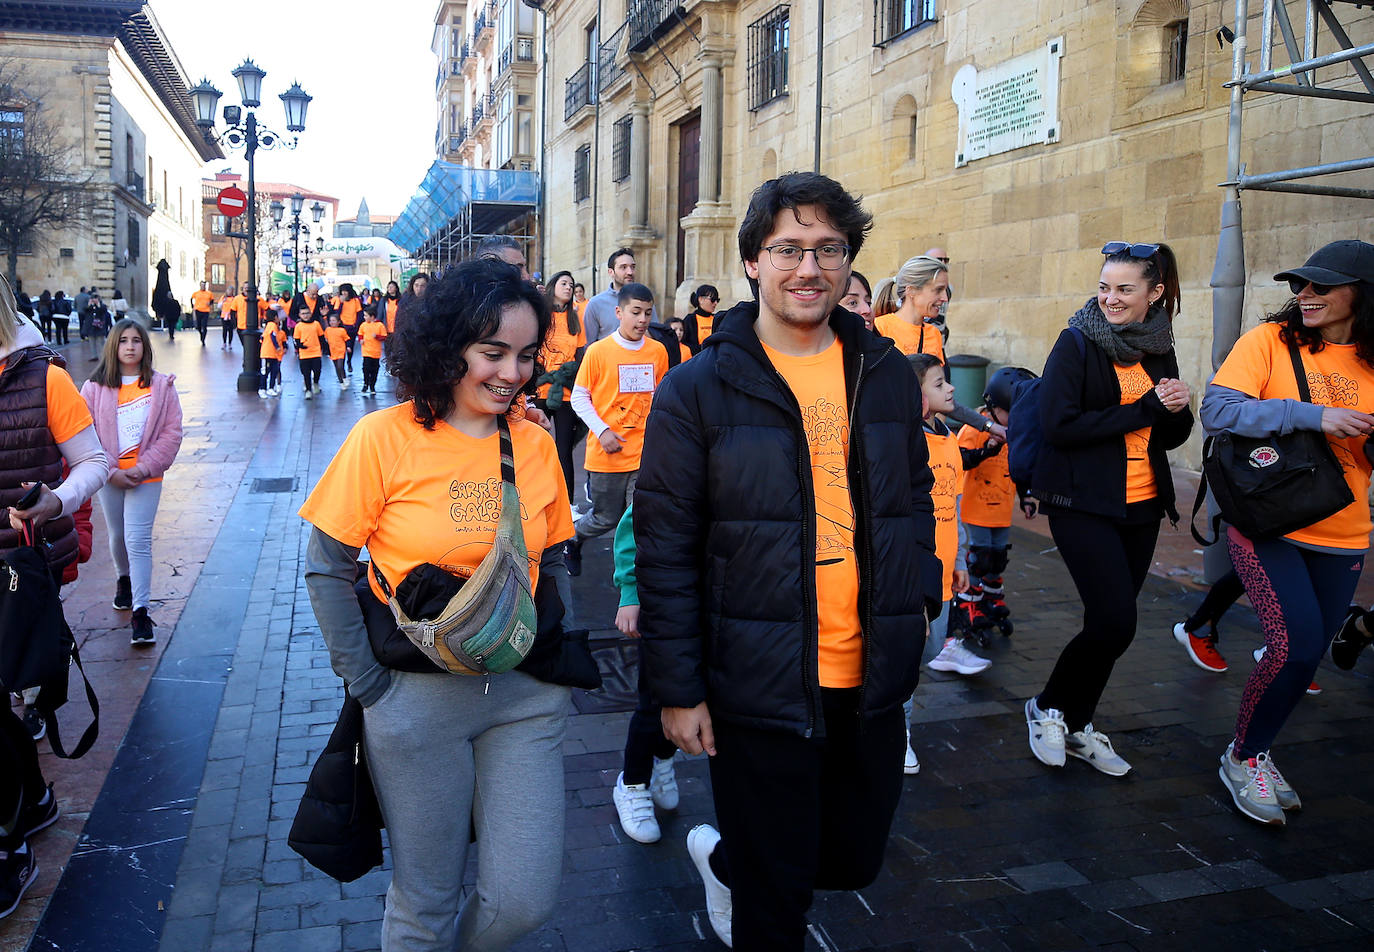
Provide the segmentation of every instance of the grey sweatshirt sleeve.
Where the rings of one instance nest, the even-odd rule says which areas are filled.
[[[353,589],[358,548],[345,545],[317,528],[312,528],[306,554],[305,581],[314,612],[330,654],[332,669],[349,685],[349,693],[366,708],[376,702],[390,685],[390,670],[381,665],[372,652],[364,619]]]
[[[1290,399],[1257,399],[1242,392],[1213,384],[1208,385],[1200,410],[1200,419],[1206,433],[1212,435],[1224,431],[1247,437],[1258,437],[1274,434],[1284,435],[1299,430],[1321,430],[1322,405]]]
[[[971,426],[975,429],[981,431],[989,431],[989,420],[977,411],[962,405],[956,402],[953,411],[944,415],[948,420],[952,420],[958,423]]]
[[[69,474],[53,492],[61,502],[63,515],[73,513],[88,499],[105,485],[109,472],[108,461],[97,436],[93,425],[87,427],[68,440],[57,445],[69,468]]]

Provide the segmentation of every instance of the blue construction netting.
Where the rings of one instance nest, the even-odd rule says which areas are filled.
[[[436,160],[430,167],[415,194],[392,226],[388,238],[414,256],[434,236],[442,232],[467,206],[476,204],[519,205],[536,206],[539,195],[539,176],[533,171],[492,170],[465,167]]]

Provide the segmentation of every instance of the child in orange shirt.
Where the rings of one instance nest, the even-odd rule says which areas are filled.
[[[260,398],[280,395],[280,364],[286,339],[284,331],[280,330],[274,315],[276,311],[272,311],[263,326],[260,352],[263,368],[258,394]]]
[[[633,497],[644,440],[644,427],[655,390],[668,370],[668,353],[661,343],[645,335],[653,312],[653,293],[643,284],[628,283],[620,288],[616,307],[619,329],[588,346],[580,364],[571,399],[572,407],[591,431],[586,441],[586,462],[593,511],[576,522],[574,538],[568,542],[565,558],[570,576],[580,575],[582,542],[614,529]]]
[[[315,317],[311,306],[303,303],[298,310],[298,320],[293,335],[303,378],[305,399],[312,399],[314,394],[319,392],[322,352],[321,342],[326,334]]]
[[[334,314],[328,318],[329,324],[325,332],[325,336],[328,342],[331,359],[334,365],[341,390],[349,389],[345,366],[350,340],[349,331],[343,326],[339,314]]]
[[[361,341],[363,380],[361,394],[376,396],[376,384],[383,347],[382,343],[388,336],[387,326],[379,317],[378,308],[366,312],[366,318],[359,330],[358,336]]]

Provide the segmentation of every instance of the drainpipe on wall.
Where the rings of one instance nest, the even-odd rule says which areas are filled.
[[[817,48],[815,121],[813,171],[819,174],[821,167],[821,139],[823,88],[823,53],[825,38],[825,0],[818,0],[817,15]]]

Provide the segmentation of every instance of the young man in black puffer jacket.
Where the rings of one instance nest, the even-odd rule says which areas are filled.
[[[665,735],[689,753],[708,752],[720,832],[701,825],[688,834],[688,849],[705,882],[711,923],[722,939],[748,949],[801,949],[813,889],[859,889],[875,879],[903,781],[903,703],[916,684],[928,613],[939,611],[940,579],[918,385],[905,357],[838,304],[872,218],[836,181],[814,173],[792,173],[767,182],[755,192],[739,234],[740,255],[757,298],[721,314],[700,354],[665,376],[649,418],[634,512],[642,632],[649,683],[662,704]]]

